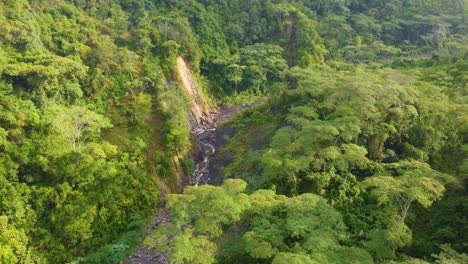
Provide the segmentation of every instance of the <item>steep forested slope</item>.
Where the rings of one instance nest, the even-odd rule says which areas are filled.
[[[100,0],[6,0],[0,2],[0,263],[114,263],[128,255],[139,241],[159,203],[161,194],[180,190],[180,170],[189,175],[194,166],[188,154],[191,144],[188,118],[193,99],[184,90],[176,62],[185,61],[198,83],[199,97],[213,106],[221,102],[245,103],[265,96],[269,101],[236,117],[228,126],[234,133],[215,158],[227,161],[221,175],[228,179],[223,186],[189,187],[184,194],[168,196],[167,204],[175,220],[157,229],[146,241],[177,263],[363,263],[383,262],[424,263],[423,259],[440,263],[466,263],[467,241],[467,115],[465,102],[468,78],[467,0],[290,0]]]

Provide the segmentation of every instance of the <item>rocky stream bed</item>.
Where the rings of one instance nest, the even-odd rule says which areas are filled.
[[[197,186],[205,184],[211,184],[218,185],[222,180],[218,174],[211,171],[210,169],[217,165],[212,163],[212,156],[216,153],[216,149],[220,144],[219,139],[223,137],[222,132],[218,131],[218,125],[223,122],[227,121],[235,114],[243,110],[252,107],[260,102],[258,102],[236,106],[221,106],[219,111],[207,116],[202,116],[198,122],[191,122],[193,142],[196,147],[195,167],[191,175],[184,181],[186,186]],[[143,247],[138,249],[135,253],[128,258],[125,263],[130,264],[169,264],[168,260],[163,254],[157,253],[157,249],[149,247]],[[155,229],[158,225],[172,221],[170,215],[166,208],[160,207],[156,216],[153,221],[153,224],[149,231],[150,232]]]

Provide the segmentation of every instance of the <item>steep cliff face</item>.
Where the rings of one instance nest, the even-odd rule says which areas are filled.
[[[189,118],[190,125],[192,129],[201,125],[209,119],[209,112],[205,104],[201,98],[199,92],[199,88],[198,84],[194,78],[191,71],[188,67],[183,58],[179,56],[177,59],[177,69],[179,78],[182,86],[190,99],[191,103],[191,108]]]
[[[205,103],[201,97],[199,91],[199,86],[190,69],[183,58],[179,56],[176,61],[177,69],[177,78],[181,87],[189,100],[189,112],[187,118],[190,125],[190,130],[194,131],[206,125],[211,122],[210,113]],[[200,147],[196,140],[196,134],[192,139],[193,145],[191,151],[188,153],[178,153],[172,158],[171,173],[171,178],[163,180],[159,179],[159,183],[163,196],[170,193],[177,193],[183,191],[184,186],[191,184],[191,176],[186,174],[183,169],[181,164],[181,160],[188,156],[197,160],[200,153]],[[175,105],[169,107],[179,107],[181,106]]]

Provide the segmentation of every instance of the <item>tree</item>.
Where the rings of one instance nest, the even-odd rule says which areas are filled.
[[[402,222],[394,219],[390,219],[386,226],[382,228],[377,227],[370,230],[367,235],[367,241],[364,242],[364,246],[367,251],[373,255],[376,260],[380,261],[394,258],[396,253],[396,249],[402,248],[411,244],[412,238],[410,229]]]
[[[291,23],[296,23],[298,24],[293,26],[297,27],[295,34],[295,39],[289,41],[293,41],[292,48],[294,50],[290,50],[291,55],[296,57],[290,62],[290,66],[294,65],[298,65],[302,67],[306,67],[311,63],[324,63],[324,58],[325,48],[322,43],[323,41],[320,36],[316,30],[315,21],[308,18],[304,15],[300,14],[297,19],[298,20]]]
[[[276,195],[274,191],[268,190],[259,190],[248,196],[252,206],[245,213],[243,223],[248,224],[247,231],[238,238],[234,237],[227,241],[218,258],[219,262],[226,263],[233,263],[237,260],[247,263],[269,262],[280,263],[290,262],[295,263],[341,263],[345,260],[351,263],[373,263],[371,256],[363,249],[347,247],[341,245],[346,236],[345,226],[342,221],[341,214],[327,204],[325,200],[319,196],[311,194],[304,194],[290,198],[280,195]]]
[[[371,193],[375,196],[380,204],[393,204],[399,207],[401,221],[404,222],[408,214],[411,205],[415,202],[426,208],[432,205],[432,203],[440,199],[443,195],[445,190],[444,185],[445,181],[444,176],[440,173],[431,169],[427,164],[415,161],[404,161],[399,163],[386,165],[387,169],[397,174],[394,176],[375,176],[365,179],[362,184],[364,188],[368,188]]]
[[[238,88],[238,84],[242,82],[243,78],[243,71],[246,66],[240,64],[240,58],[239,53],[231,56],[226,56],[215,59],[211,62],[217,67],[214,71],[213,75],[218,74],[222,74],[217,78],[221,79],[221,83],[224,83],[224,79],[229,81],[228,86],[234,84],[234,91],[237,92]],[[227,93],[226,88],[223,88]]]
[[[98,114],[91,111],[86,107],[80,106],[73,106],[69,108],[62,106],[55,106],[50,109],[51,115],[51,123],[52,127],[58,134],[66,139],[74,152],[80,152],[82,144],[87,141],[87,140],[96,136],[100,133],[102,128],[108,128],[112,126],[108,119]]]
[[[45,263],[43,259],[30,247],[27,235],[23,229],[17,229],[9,223],[8,217],[2,215],[0,218],[0,263],[7,263],[29,264],[38,263]]]
[[[282,56],[283,49],[279,46],[269,44],[260,43],[243,47],[240,51],[240,59],[241,65],[245,66],[244,73],[244,86],[255,91],[266,91],[266,84],[269,83],[283,79],[281,75],[283,70],[287,69],[287,64],[285,60]]]
[[[465,253],[459,253],[452,249],[449,245],[445,244],[444,244],[440,246],[441,250],[441,252],[437,255],[434,254],[433,256],[436,260],[435,263],[440,264],[453,264],[464,263],[468,262],[468,255]]]
[[[218,187],[205,185],[197,187],[188,187],[183,194],[173,194],[168,196],[167,207],[171,213],[172,218],[171,222],[161,225],[145,240],[145,244],[152,246],[156,246],[168,255],[171,261],[178,263],[190,262],[191,263],[210,263],[214,262],[214,254],[216,251],[216,246],[212,241],[222,234],[223,226],[228,224],[232,224],[240,220],[242,214],[250,205],[247,195],[243,193],[246,183],[241,180],[236,180],[228,179],[222,186]]]
[[[297,264],[316,264],[320,263],[312,260],[311,260],[309,256],[305,255],[290,253],[281,253],[277,255],[274,257],[272,264],[280,264],[284,263]]]

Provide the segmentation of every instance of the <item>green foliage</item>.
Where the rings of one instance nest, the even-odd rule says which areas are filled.
[[[11,237],[2,239],[2,258],[1,263],[64,263],[85,255],[92,250],[111,242],[130,230],[126,226],[135,219],[151,215],[159,199],[159,193],[154,174],[144,167],[145,155],[145,144],[133,145],[131,151],[121,149],[103,139],[103,133],[129,128],[121,120],[130,116],[128,123],[134,123],[138,117],[137,129],[127,129],[129,134],[122,134],[123,141],[136,137],[149,138],[142,131],[148,129],[143,116],[153,112],[152,105],[153,98],[140,96],[127,108],[120,109],[120,119],[115,118],[112,107],[117,101],[125,101],[130,91],[138,95],[142,90],[155,91],[157,73],[143,77],[142,58],[128,48],[132,46],[129,35],[115,36],[127,30],[117,25],[119,21],[111,14],[124,12],[114,4],[106,22],[92,17],[72,4],[62,2],[8,1],[0,4],[1,41],[0,94],[0,214],[6,219],[2,229],[2,236],[16,236],[14,243]],[[128,249],[136,240],[121,243]],[[126,256],[124,252],[117,260]]]
[[[244,102],[262,97],[271,97],[265,103],[244,113],[221,129],[229,133],[229,144],[217,151],[224,166],[224,176],[245,179],[249,185],[239,180],[227,181],[222,187],[204,186],[187,189],[185,194],[169,196],[167,205],[172,211],[173,221],[160,227],[149,242],[168,246],[163,249],[174,262],[207,263],[366,263],[379,262],[424,263],[405,254],[442,263],[466,263],[465,213],[466,191],[461,183],[467,171],[466,152],[467,147],[466,88],[467,78],[466,0],[403,1],[393,0],[274,1],[180,0],[142,1],[39,1],[9,1],[0,2],[0,263],[116,263],[131,252],[145,220],[153,214],[159,199],[158,182],[175,183],[173,157],[186,155],[190,147],[190,129],[187,117],[191,100],[182,93],[175,69],[177,57],[183,56],[213,102]],[[446,242],[460,255],[444,245],[439,255],[438,245]]]
[[[244,91],[251,91],[257,94],[272,92],[271,86],[275,83],[279,82],[283,80],[283,72],[287,67],[286,60],[282,57],[283,50],[280,46],[261,43],[242,47],[239,52],[233,55],[220,57],[212,61],[213,65],[211,66],[215,72],[211,75],[214,79],[212,84],[223,89],[220,91],[228,94]]]
[[[446,243],[446,241],[450,241],[450,246],[455,250],[459,252],[465,252],[466,250],[464,235],[468,227],[468,222],[464,216],[468,209],[468,202],[466,195],[462,195],[464,190],[460,187],[456,187],[456,191],[450,190],[448,194],[439,201],[435,202],[433,206],[428,210],[418,210],[419,221],[412,223],[414,232],[414,242],[411,248],[417,255],[429,255],[439,251],[439,245]]]
[[[338,242],[344,238],[345,228],[338,212],[333,209],[320,197],[310,194],[304,194],[293,198],[279,197],[272,203],[267,201],[274,200],[276,195],[271,191],[259,191],[251,194],[252,206],[256,210],[250,215],[248,222],[252,231],[250,231],[244,234],[241,241],[247,240],[242,246],[252,259],[268,259],[278,252],[288,249],[298,252],[313,254],[323,253],[338,248],[339,246]]]
[[[8,217],[4,216],[0,216],[0,261],[3,263],[23,263],[27,264],[38,263],[44,263],[44,261],[37,253],[34,249],[29,246],[28,238],[23,229],[17,229],[13,226],[8,223]]]
[[[433,202],[439,200],[442,196],[445,190],[444,185],[444,177],[439,173],[430,169],[429,165],[416,162],[401,162],[403,163],[389,165],[387,168],[395,174],[392,176],[376,176],[367,178],[362,182],[365,188],[371,188],[370,192],[375,196],[379,204],[390,203],[395,203],[400,209],[400,214],[403,222],[406,218],[410,207],[413,202],[417,202],[422,206],[426,208],[432,205]]]
[[[164,126],[161,131],[161,135],[165,141],[168,151],[173,152],[181,150],[183,151],[187,149],[189,145],[189,124],[187,118],[188,113],[187,100],[182,91],[176,86],[172,86],[160,92],[160,109],[165,120]],[[172,107],[176,105],[181,107]]]
[[[172,221],[166,224],[160,225],[156,231],[147,238],[145,244],[160,247],[170,257],[171,261],[179,263],[187,262],[198,263],[212,263],[214,260],[214,254],[216,251],[216,246],[212,240],[222,235],[222,229],[225,225],[234,223],[240,220],[241,215],[243,211],[250,207],[250,204],[247,197],[243,192],[247,184],[240,180],[228,180],[220,187],[208,186],[208,185],[197,187],[188,187],[183,194],[176,194],[168,196],[167,207],[171,212]]]
[[[435,259],[436,259],[435,263],[440,264],[461,263],[467,262],[468,260],[468,255],[463,253],[459,253],[451,249],[449,245],[445,244],[446,245],[441,245],[441,249],[442,251],[438,255],[434,255]]]
[[[290,198],[277,194],[270,190],[259,190],[248,196],[243,192],[247,184],[241,180],[231,180],[218,187],[212,186],[188,187],[184,194],[169,196],[166,207],[171,211],[172,220],[168,223],[161,224],[153,234],[146,239],[146,244],[161,249],[169,256],[171,261],[179,263],[191,262],[196,263],[211,263],[217,261],[224,263],[234,263],[241,260],[247,263],[270,261],[274,263],[282,263],[287,260],[296,263],[340,263],[345,259],[349,259],[353,263],[373,263],[372,259],[366,251],[361,249],[342,246],[341,244],[346,238],[346,228],[342,220],[340,213],[327,204],[326,200],[316,195],[306,194]],[[223,247],[218,248],[214,242],[223,232],[226,240]],[[234,226],[230,230],[226,226]]]
[[[299,264],[312,264],[317,263],[319,262],[312,261],[309,256],[304,255],[289,253],[281,253],[277,255],[276,255],[272,262],[274,264],[286,263]]]
[[[357,262],[387,261],[398,258],[400,252],[408,246],[410,253],[421,257],[437,250],[435,242],[423,242],[420,233],[417,240],[413,240],[413,232],[431,232],[423,227],[430,217],[425,215],[431,206],[442,198],[448,186],[457,186],[460,180],[443,173],[455,173],[462,169],[463,143],[466,131],[464,123],[464,112],[454,110],[464,108],[464,100],[452,100],[448,95],[448,89],[443,89],[424,75],[413,76],[418,70],[399,71],[379,66],[356,66],[338,62],[325,66],[312,65],[307,68],[292,68],[286,76],[293,84],[294,89],[273,96],[270,102],[257,112],[275,117],[279,122],[274,132],[265,136],[269,143],[255,150],[246,147],[246,133],[254,135],[255,128],[262,125],[261,120],[251,123],[236,119],[231,124],[236,130],[225,149],[249,154],[235,155],[231,164],[225,171],[227,176],[244,178],[258,188],[272,188],[283,194],[294,196],[311,192],[323,195],[342,212],[345,224],[351,229],[347,246],[357,246],[356,255],[361,250],[365,252]],[[288,230],[263,220],[258,222],[269,226],[258,228],[269,232],[260,234],[250,231],[228,248],[229,253],[246,262],[250,261],[244,254],[263,261],[271,260],[275,253],[275,247],[269,239],[281,246],[280,240],[273,230]],[[438,234],[432,233],[432,238],[449,238],[462,253],[466,249],[460,245],[459,232],[449,228],[450,224],[440,224],[441,229]],[[335,261],[333,257],[327,257],[327,253],[334,252],[331,245],[324,241],[325,250],[309,258],[320,263]],[[452,82],[447,77],[446,85],[457,91],[460,84]],[[304,222],[311,226],[307,219],[301,219],[293,225],[299,229]],[[460,227],[466,222],[456,217],[457,213],[450,211],[449,215],[455,216]],[[302,256],[280,256],[299,260],[307,262]],[[326,238],[324,233],[314,237]],[[444,78],[434,78],[442,83]],[[254,111],[242,118],[254,115]],[[222,260],[230,259],[223,255]],[[432,71],[428,68],[421,71]],[[304,252],[300,250],[293,254]]]
[[[410,231],[407,226],[400,222],[396,221],[391,221],[385,229],[381,229],[377,228],[371,230],[368,235],[368,241],[364,242],[364,245],[368,252],[372,254],[376,260],[382,260],[395,258],[396,249],[406,246],[410,245],[411,241],[411,235]]]
[[[71,149],[75,152],[80,152],[83,142],[86,142],[88,138],[96,137],[100,133],[102,128],[108,128],[112,126],[108,120],[101,116],[89,110],[85,107],[75,106],[68,108],[59,106],[49,107],[51,118],[51,124],[54,131],[58,134],[57,137],[62,137],[66,139],[66,142],[70,144]]]

